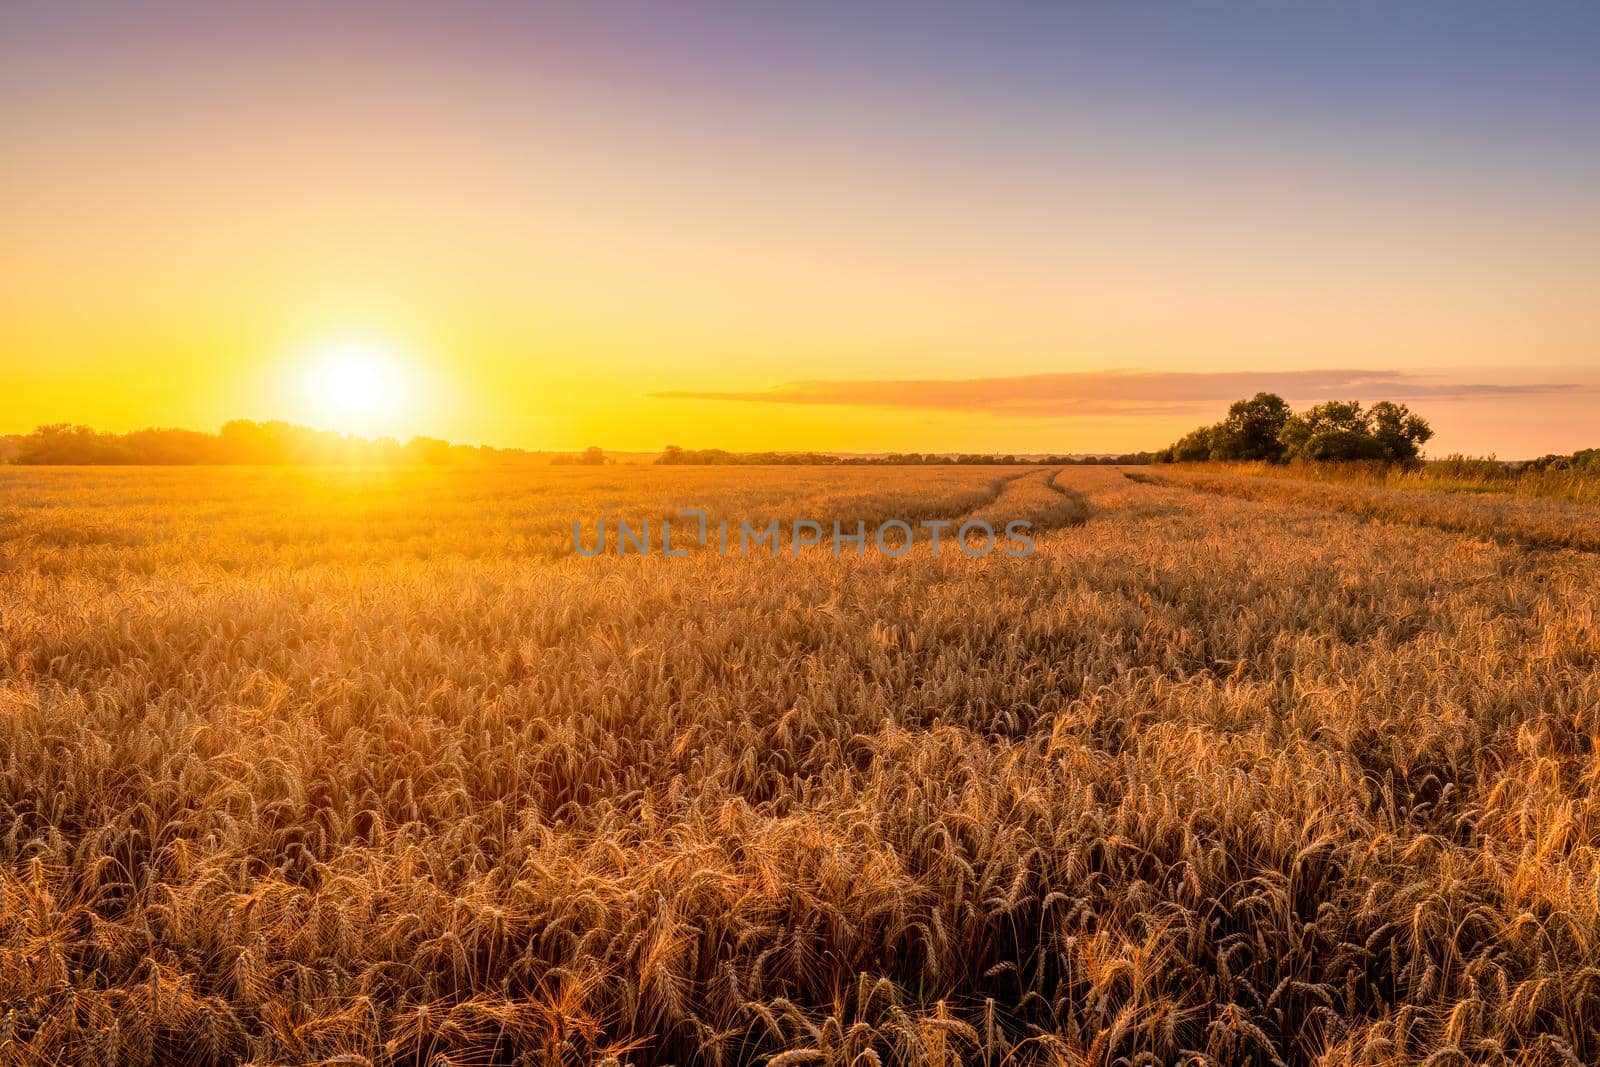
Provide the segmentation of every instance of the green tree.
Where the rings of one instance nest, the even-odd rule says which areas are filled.
[[[1321,433],[1337,431],[1362,434],[1367,431],[1365,414],[1360,403],[1355,401],[1328,401],[1292,416],[1286,421],[1279,435],[1287,458],[1312,458],[1305,454],[1306,446],[1312,438]]]
[[[1385,458],[1398,462],[1413,463],[1419,459],[1422,445],[1433,436],[1433,431],[1424,419],[1410,411],[1406,405],[1385,401],[1373,405],[1367,414],[1368,431],[1382,449]]]
[[[1214,460],[1254,460],[1277,461],[1283,458],[1286,449],[1279,436],[1292,414],[1288,404],[1277,394],[1261,392],[1251,399],[1236,401],[1229,409],[1227,416],[1212,429],[1210,458]]]
[[[1321,430],[1313,434],[1300,449],[1299,457],[1308,460],[1326,462],[1364,460],[1381,460],[1387,458],[1382,445],[1370,434],[1362,430],[1340,428]]]
[[[1213,427],[1199,427],[1186,435],[1171,447],[1171,459],[1175,462],[1201,462],[1210,458],[1212,449]]]

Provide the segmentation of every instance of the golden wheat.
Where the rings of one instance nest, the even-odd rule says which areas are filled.
[[[1594,513],[1539,499],[1508,509],[1470,498],[1166,471],[1152,484],[1109,469],[636,469],[516,471],[0,470],[0,1063],[263,1063],[1140,1064],[1594,1063],[1600,1060],[1600,562],[1589,550]],[[1042,531],[1032,558],[876,554],[574,558],[571,519],[669,517],[688,506],[721,518],[1032,518]]]

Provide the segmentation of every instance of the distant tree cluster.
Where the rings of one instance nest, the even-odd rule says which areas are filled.
[[[414,437],[404,445],[388,436],[371,439],[273,421],[232,420],[216,434],[176,429],[147,429],[121,434],[97,431],[89,427],[64,423],[41,426],[30,434],[7,438],[5,450],[11,463],[41,465],[337,465],[437,465],[468,464],[528,455],[522,451],[458,445],[432,437]]]
[[[669,444],[655,462],[670,465],[1102,465],[1130,465],[1150,463],[1150,453],[1082,456],[1056,455],[1035,457],[1014,455],[945,453],[891,453],[879,456],[846,456],[816,452],[760,452],[738,453],[720,449],[692,450]]]
[[[1150,462],[1150,453],[1130,453],[1124,454],[1020,456],[1009,454],[892,453],[882,456],[844,458],[845,464],[890,465],[1045,465],[1052,466],[1075,465],[1138,465]]]
[[[666,465],[801,465],[838,464],[843,462],[842,457],[826,453],[808,452],[772,452],[736,453],[721,449],[685,449],[675,445],[668,445],[654,462]]]
[[[1263,392],[1252,398],[1233,403],[1223,421],[1194,430],[1153,457],[1156,462],[1239,461],[1287,462],[1293,460],[1324,461],[1362,460],[1412,464],[1420,460],[1421,446],[1434,435],[1429,424],[1405,405],[1384,401],[1365,409],[1359,401],[1328,401],[1296,414],[1279,395]]]
[[[1587,449],[1568,454],[1550,454],[1526,461],[1506,461],[1493,457],[1473,457],[1460,454],[1453,454],[1429,461],[1426,466],[1429,474],[1434,478],[1486,482],[1500,481],[1515,482],[1527,475],[1568,474],[1583,478],[1600,478],[1600,449]]]
[[[602,448],[595,446],[589,446],[583,453],[575,454],[560,454],[551,459],[551,464],[558,466],[603,466],[613,462],[605,454]]]
[[[1531,470],[1567,472],[1575,474],[1600,476],[1600,447],[1580,450],[1570,454],[1549,454],[1519,465],[1524,470]]]

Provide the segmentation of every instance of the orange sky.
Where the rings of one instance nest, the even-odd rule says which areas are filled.
[[[1347,58],[1399,95],[1354,98],[1335,56],[1282,62],[1131,27],[1040,24],[1032,35],[1060,32],[1064,53],[1020,54],[1022,25],[974,39],[961,24],[905,39],[902,25],[858,27],[845,48],[819,26],[719,19],[644,32],[565,17],[526,22],[495,4],[443,25],[426,8],[353,6],[337,19],[297,5],[201,18],[202,9],[158,4],[138,12],[23,7],[0,14],[0,278],[0,433],[65,419],[120,430],[155,424],[214,429],[229,417],[280,418],[337,428],[529,447],[684,447],[1074,451],[1151,448],[1220,413],[1234,381],[1179,376],[1241,372],[1297,401],[1347,394],[1405,399],[1435,422],[1434,448],[1516,456],[1600,444],[1592,414],[1600,385],[1600,164],[1557,120],[1591,110],[1593,82],[1550,39],[1448,38],[1401,26],[1438,49],[1439,80],[1511,46],[1528,79],[1466,87],[1457,114],[1447,85],[1418,80],[1402,47],[1391,71],[1352,35]],[[372,410],[345,411],[318,395],[319,360],[352,347],[379,355],[390,388]],[[1095,65],[1097,44],[1129,67],[1179,64],[1171,86]],[[1284,101],[1222,78],[1249,61],[1284,86]],[[1315,48],[1327,27],[1277,26],[1282,47]],[[928,400],[926,381],[966,381],[954,399]]]

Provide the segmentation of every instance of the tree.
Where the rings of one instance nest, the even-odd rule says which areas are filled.
[[[1365,431],[1340,428],[1321,430],[1315,433],[1301,446],[1298,458],[1314,461],[1324,461],[1381,460],[1387,458],[1381,444],[1371,435]]]
[[[1213,427],[1201,427],[1187,434],[1172,446],[1172,461],[1177,462],[1200,462],[1210,459],[1212,448]]]
[[[1199,427],[1151,457],[1154,462],[1241,461],[1283,462],[1288,460],[1335,461],[1364,460],[1409,464],[1419,462],[1422,447],[1434,434],[1427,421],[1404,405],[1383,400],[1365,411],[1359,401],[1326,401],[1297,414],[1277,395],[1264,392],[1231,405],[1225,418],[1215,425]]]
[[[16,461],[20,464],[118,464],[130,462],[130,458],[125,444],[117,435],[98,432],[87,426],[59,423],[41,426],[22,441]]]
[[[261,424],[248,420],[231,420],[223,425],[219,433],[219,446],[225,462],[233,464],[274,464],[284,462],[285,457],[281,437],[272,432],[270,423]]]
[[[218,440],[214,435],[179,429],[165,429],[149,428],[130,432],[122,437],[123,446],[127,449],[130,462],[141,464],[169,465],[202,464],[216,462]]]
[[[1360,434],[1366,433],[1365,415],[1358,401],[1328,401],[1288,418],[1280,433],[1280,441],[1285,447],[1285,455],[1290,458],[1311,458],[1302,456],[1308,442],[1319,433],[1338,431]]]
[[[601,466],[606,464],[607,460],[603,450],[598,446],[589,446],[584,452],[581,461],[582,465],[591,466]]]
[[[1406,405],[1385,401],[1373,405],[1367,415],[1368,431],[1381,447],[1385,458],[1401,463],[1415,463],[1420,456],[1421,446],[1433,436],[1433,431],[1425,420],[1410,411]]]
[[[428,465],[441,465],[449,462],[451,447],[448,441],[419,435],[412,438],[404,447],[404,455],[412,462]]]
[[[1251,399],[1236,401],[1229,409],[1227,416],[1212,429],[1210,456],[1212,460],[1237,461],[1277,461],[1283,457],[1286,448],[1280,440],[1280,434],[1292,413],[1288,404],[1277,394],[1261,392]]]

